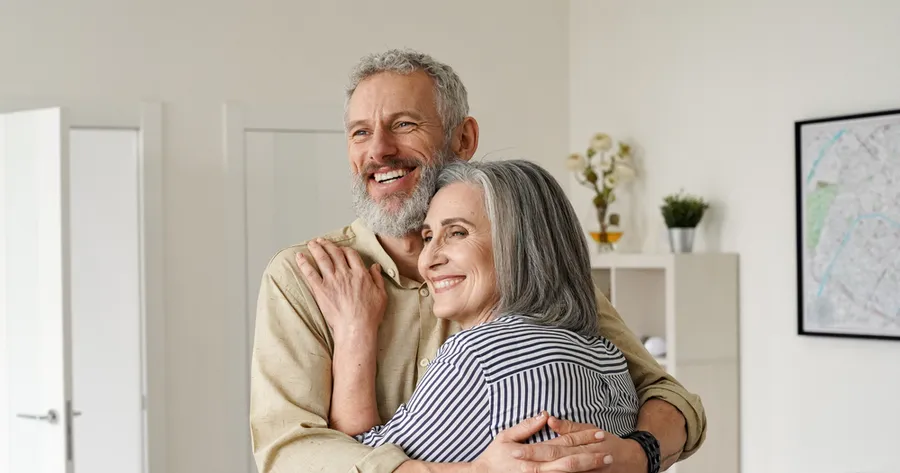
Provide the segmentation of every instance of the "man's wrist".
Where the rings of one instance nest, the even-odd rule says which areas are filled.
[[[630,456],[632,459],[631,463],[639,467],[638,471],[642,473],[648,471],[648,463],[649,461],[646,453],[640,443],[633,439],[627,438],[625,439],[630,447]]]

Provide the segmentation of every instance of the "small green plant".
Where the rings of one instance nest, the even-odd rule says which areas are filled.
[[[660,208],[667,227],[670,228],[694,228],[699,224],[710,204],[700,197],[684,193],[683,189],[679,193],[667,195],[663,200],[663,204]]]

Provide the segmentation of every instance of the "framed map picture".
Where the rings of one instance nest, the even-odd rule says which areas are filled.
[[[900,110],[892,110],[795,122],[798,285],[798,334],[803,335],[836,336],[900,340]]]

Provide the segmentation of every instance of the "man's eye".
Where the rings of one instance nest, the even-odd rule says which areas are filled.
[[[399,122],[397,126],[399,127],[403,127],[414,126],[415,124],[411,122],[405,121],[401,122]]]
[[[352,133],[352,136],[356,137],[357,136],[361,136],[367,133],[365,130],[357,130]]]
[[[462,230],[456,230],[451,233],[452,236],[466,236],[466,232]]]

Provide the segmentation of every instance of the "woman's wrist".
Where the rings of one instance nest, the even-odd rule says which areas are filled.
[[[373,349],[377,350],[377,345],[378,331],[377,327],[370,327],[354,325],[333,329],[333,337],[335,344],[335,351],[339,350],[352,349],[352,351],[357,351],[369,349]]]

